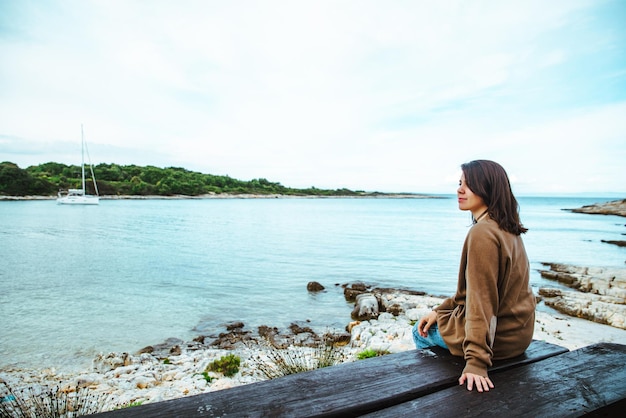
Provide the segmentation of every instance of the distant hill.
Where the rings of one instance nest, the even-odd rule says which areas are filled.
[[[99,194],[114,196],[198,196],[216,194],[242,195],[247,194],[262,195],[311,196],[383,196],[387,194],[375,192],[353,191],[345,188],[332,190],[313,187],[305,189],[290,188],[263,178],[246,181],[234,179],[228,176],[205,174],[177,167],[160,168],[152,166],[121,165],[113,164],[97,164],[93,169]],[[0,167],[0,196],[55,196],[59,190],[65,190],[69,188],[80,188],[81,176],[81,167],[77,165],[68,165],[50,162],[22,169],[12,162],[1,162]],[[86,186],[88,193],[95,194],[94,185],[89,174]],[[422,195],[400,194],[409,197],[426,197]]]

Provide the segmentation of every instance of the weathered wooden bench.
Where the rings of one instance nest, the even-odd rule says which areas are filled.
[[[626,345],[602,343],[570,352],[562,347],[534,340],[525,354],[516,358],[495,363],[489,372],[497,388],[487,393],[470,392],[458,384],[458,378],[464,365],[463,360],[437,348],[429,350],[414,350],[353,362],[219,391],[113,411],[96,415],[108,418],[144,417],[308,417],[312,416],[337,417],[369,416],[374,417],[479,416],[548,416],[555,417],[572,416],[608,416],[626,406]]]

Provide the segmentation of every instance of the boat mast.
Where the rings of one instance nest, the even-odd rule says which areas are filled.
[[[84,157],[84,139],[83,126],[81,123],[81,163],[82,183],[82,191],[83,197],[86,193],[85,180]]]

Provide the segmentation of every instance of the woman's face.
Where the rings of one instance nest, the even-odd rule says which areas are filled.
[[[467,210],[471,211],[475,218],[481,215],[487,208],[482,198],[472,192],[472,191],[467,185],[464,174],[462,174],[457,191],[458,205],[460,210],[466,211]]]

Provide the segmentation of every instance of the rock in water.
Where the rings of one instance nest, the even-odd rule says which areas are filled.
[[[321,291],[325,289],[325,287],[319,283],[315,281],[314,281],[307,283],[307,290],[310,292],[316,292]]]
[[[355,306],[351,314],[352,319],[360,321],[364,321],[377,318],[379,315],[379,307],[377,298],[373,294],[369,293],[364,293],[356,296],[356,301]]]

